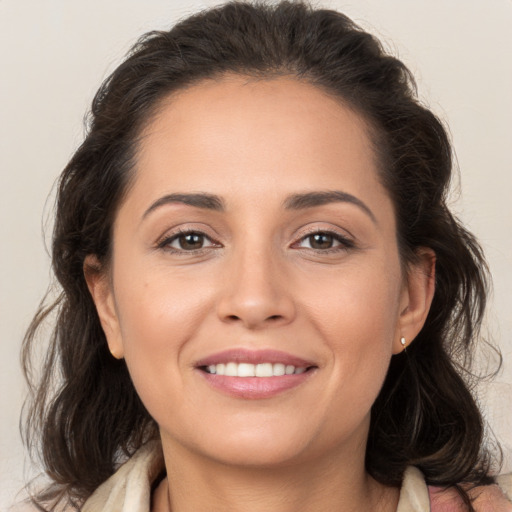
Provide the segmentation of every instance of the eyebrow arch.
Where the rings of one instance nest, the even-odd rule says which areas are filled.
[[[317,191],[298,194],[295,194],[287,198],[284,204],[285,209],[290,210],[300,210],[325,205],[330,203],[339,202],[349,203],[358,207],[367,214],[374,223],[377,223],[375,216],[369,207],[361,200],[349,193],[333,190],[335,191]]]
[[[285,199],[284,206],[286,210],[301,210],[336,202],[343,202],[353,204],[357,206],[368,215],[373,222],[376,223],[375,215],[365,203],[351,194],[340,191],[316,191],[304,193],[294,194]],[[219,196],[206,193],[172,193],[164,196],[156,200],[143,214],[142,219],[146,218],[152,211],[164,205],[178,203],[215,211],[225,211],[224,202]]]
[[[164,196],[156,200],[143,214],[142,219],[146,218],[151,212],[164,205],[176,203],[184,204],[200,208],[217,211],[225,211],[224,204],[221,198],[215,195],[204,193],[172,193]]]

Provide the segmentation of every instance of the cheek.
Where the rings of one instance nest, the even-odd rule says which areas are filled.
[[[334,343],[353,347],[358,350],[364,350],[366,346],[375,346],[383,345],[387,348],[383,340],[392,341],[398,324],[401,284],[401,275],[399,265],[390,265],[389,262],[376,260],[368,264],[354,265],[317,277],[313,283],[304,282],[305,296],[310,297],[306,305],[317,328],[324,333],[324,337]]]
[[[187,370],[183,354],[211,306],[210,286],[200,286],[188,276],[181,275],[174,270],[172,276],[166,268],[145,266],[137,272],[126,260],[118,269],[115,293],[125,359],[132,379],[139,395],[150,412],[158,411],[164,402],[174,401],[179,402],[180,392],[183,388],[183,377]]]
[[[322,282],[317,282],[309,288],[310,299],[306,307],[310,323],[320,335],[330,354],[329,366],[332,372],[332,378],[325,396],[332,402],[328,406],[348,414],[354,423],[360,421],[367,415],[381,388],[392,356],[393,342],[398,334],[401,276],[398,264],[393,266],[387,265],[383,262],[358,270],[348,271],[325,280],[322,293],[317,292]],[[340,419],[333,416],[333,422]]]
[[[176,352],[180,339],[187,338],[187,334],[196,323],[211,299],[210,286],[199,286],[188,272],[171,271],[164,266],[147,264],[138,269],[127,261],[119,266],[115,290],[118,313],[125,350],[130,350],[156,348],[160,345]]]

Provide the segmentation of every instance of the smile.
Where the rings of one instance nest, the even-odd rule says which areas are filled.
[[[287,365],[280,363],[272,363],[270,362],[257,364],[229,362],[225,364],[223,363],[203,367],[205,371],[211,374],[222,375],[233,377],[258,377],[262,378],[275,377],[304,373],[307,369],[306,367],[297,367],[293,365]]]
[[[252,400],[270,398],[297,387],[306,382],[316,373],[318,366],[307,360],[280,351],[270,350],[249,350],[240,348],[229,350],[209,356],[196,363],[196,369],[209,386],[214,390],[233,397]]]

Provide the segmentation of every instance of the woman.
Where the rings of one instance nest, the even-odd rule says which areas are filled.
[[[24,343],[26,369],[37,328],[53,309],[58,313],[52,344],[29,418],[28,436],[39,435],[47,472],[54,484],[34,499],[47,510],[60,504],[87,511],[290,510],[377,510],[382,512],[436,510],[510,510],[511,504],[494,480],[490,457],[483,447],[483,422],[470,390],[468,366],[484,309],[487,284],[484,258],[476,241],[451,215],[445,203],[451,170],[451,150],[445,130],[435,116],[416,101],[412,76],[400,61],[385,54],[377,41],[339,13],[286,2],[273,6],[231,3],[186,19],[170,31],[147,34],[101,88],[94,100],[88,136],[65,169],[60,180],[53,248],[54,271],[64,291],[57,302],[37,314]],[[502,477],[498,482],[506,493],[511,478]]]

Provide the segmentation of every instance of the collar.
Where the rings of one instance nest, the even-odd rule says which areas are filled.
[[[165,468],[164,460],[160,441],[155,440],[145,444],[90,496],[81,509],[84,512],[150,512],[152,484]],[[430,504],[429,489],[421,472],[417,467],[409,466],[405,471],[396,512],[430,512]],[[506,486],[512,487],[512,475],[507,475],[498,478],[499,486],[507,493]],[[487,510],[497,510],[492,507]],[[508,508],[498,510],[512,510]]]

